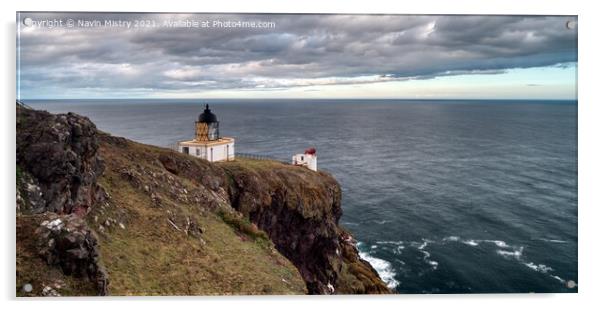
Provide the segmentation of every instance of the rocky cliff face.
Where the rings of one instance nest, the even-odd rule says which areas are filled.
[[[50,265],[58,265],[68,275],[85,278],[96,286],[97,295],[107,295],[108,277],[99,260],[96,235],[87,226],[82,218],[94,205],[105,197],[104,192],[96,182],[105,168],[98,154],[98,143],[96,126],[88,119],[74,114],[58,115],[17,107],[17,210],[19,215],[41,214],[39,226],[30,237],[35,238],[37,254]]]
[[[17,108],[17,166],[19,170],[25,173],[22,185],[24,195],[17,198],[20,202],[27,198],[29,203],[20,203],[31,208],[27,210],[34,213],[51,212],[69,214],[75,212],[84,215],[100,196],[101,198],[102,193],[96,182],[104,169],[104,165],[97,152],[98,148],[97,130],[94,124],[87,118],[72,114],[54,115],[46,112],[36,111],[24,108]]]
[[[337,224],[342,214],[340,186],[330,174],[274,162],[242,159],[216,164],[164,149],[140,144],[99,132],[87,118],[73,114],[59,115],[19,108],[17,112],[17,253],[18,283],[40,280],[31,268],[40,268],[39,261],[58,266],[66,275],[86,278],[96,294],[141,295],[266,294],[308,293],[313,294],[391,293],[368,262],[360,259],[352,236]],[[65,286],[71,279],[62,277],[54,286]],[[90,293],[73,288],[71,294]],[[49,284],[44,290],[57,293]],[[85,284],[71,282],[71,286]]]
[[[307,285],[308,291],[313,294],[391,293],[370,264],[360,259],[351,234],[339,227],[338,223],[342,214],[340,186],[332,176],[324,172],[314,172],[305,168],[272,162],[252,162],[238,161],[219,164],[226,170],[229,177],[229,193],[232,206],[253,222],[261,229],[267,232],[279,251],[293,262],[297,266]]]

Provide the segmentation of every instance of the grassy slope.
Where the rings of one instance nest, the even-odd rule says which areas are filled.
[[[114,143],[114,139],[106,137],[102,139],[100,153],[107,167],[99,182],[111,197],[104,204],[95,206],[86,217],[89,225],[98,235],[102,262],[109,274],[109,290],[111,295],[218,295],[241,294],[306,294],[305,284],[294,265],[275,250],[273,245],[261,231],[247,221],[236,216],[222,197],[224,193],[209,190],[202,184],[205,179],[201,171],[211,172],[213,167],[207,162],[159,148],[123,140],[119,143]],[[39,296],[44,286],[59,286],[56,290],[63,295],[95,295],[94,286],[85,280],[63,275],[59,268],[48,266],[38,255],[31,236],[45,215],[17,215],[17,296]],[[191,167],[189,174],[177,176],[168,172],[157,158],[162,154],[169,154],[179,162]],[[134,181],[122,175],[124,168],[137,173]],[[21,288],[27,283],[33,284],[34,292],[24,293]],[[160,197],[160,203],[156,203],[151,197],[151,192]],[[187,222],[194,222],[193,228],[186,230]],[[190,233],[197,228],[203,231],[199,234]]]
[[[296,268],[276,251],[270,241],[239,232],[236,228],[224,222],[210,202],[215,194],[207,190],[194,179],[175,176],[171,182],[170,175],[156,158],[165,153],[192,164],[208,164],[192,157],[171,153],[165,149],[129,142],[124,148],[104,141],[101,145],[101,155],[108,166],[100,182],[111,196],[108,205],[96,209],[88,216],[91,226],[95,227],[110,218],[117,221],[100,234],[100,245],[102,257],[110,277],[110,290],[112,295],[181,295],[246,294],[305,294],[305,285]],[[184,188],[192,196],[196,192],[209,198],[197,203],[174,199],[169,190]],[[118,172],[125,167],[131,167],[134,161],[137,165],[136,169],[144,171],[138,179],[142,186],[133,185]],[[157,206],[143,187],[148,184],[151,188],[158,178],[161,183],[167,179],[167,190],[161,192],[160,185],[155,193],[161,196],[161,205]],[[184,224],[188,221],[195,222],[203,231],[199,238],[185,233]],[[145,177],[150,173],[155,173],[157,177]],[[126,229],[119,227],[117,223],[122,223]],[[174,227],[168,219],[178,227]]]

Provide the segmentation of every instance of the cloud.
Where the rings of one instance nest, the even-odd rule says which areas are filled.
[[[110,92],[156,93],[174,91],[200,92],[215,89],[267,89],[371,83],[433,78],[441,76],[473,74],[500,74],[509,69],[562,65],[577,62],[577,32],[565,27],[566,21],[576,17],[508,16],[415,16],[393,15],[293,15],[251,14],[247,15],[175,14],[25,13],[20,18],[29,17],[36,20],[57,18],[79,20],[153,20],[159,27],[166,21],[198,20],[211,22],[215,20],[265,21],[274,23],[274,28],[215,28],[201,29],[156,27],[131,29],[123,28],[22,28],[20,35],[20,66],[22,95],[42,95],[46,93],[91,90]]]

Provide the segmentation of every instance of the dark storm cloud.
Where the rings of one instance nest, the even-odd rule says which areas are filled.
[[[218,20],[267,21],[276,23],[273,29],[218,28],[206,29],[171,28],[133,29],[115,28],[68,29],[62,28],[47,29],[29,28],[21,32],[21,85],[25,92],[29,89],[97,89],[104,91],[115,89],[136,89],[142,91],[199,91],[211,89],[280,89],[301,86],[369,83],[397,80],[422,79],[461,74],[498,74],[508,69],[560,65],[576,61],[577,31],[566,29],[566,21],[575,17],[477,16],[300,15],[228,15],[114,14],[22,14],[21,18],[30,17],[34,19],[70,18],[76,20],[109,19],[134,20],[151,19],[160,24],[167,20]]]

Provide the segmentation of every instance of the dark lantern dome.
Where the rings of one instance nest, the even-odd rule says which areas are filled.
[[[217,117],[215,114],[213,114],[209,108],[208,104],[207,103],[204,112],[200,114],[198,120],[199,122],[208,123],[216,123],[218,122]]]

